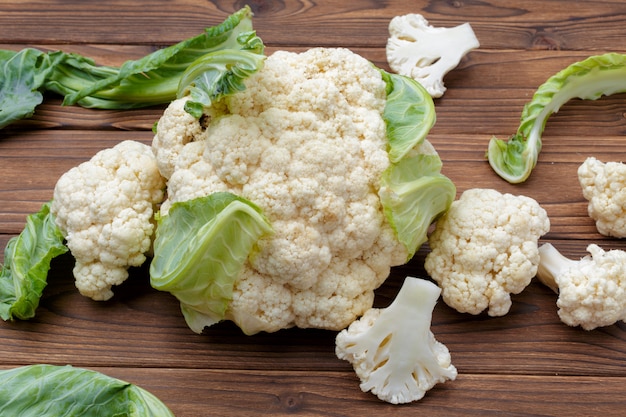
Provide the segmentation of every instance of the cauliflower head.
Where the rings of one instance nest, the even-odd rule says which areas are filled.
[[[610,162],[604,163],[593,157],[589,157],[578,167],[578,177],[584,198],[588,201],[588,214],[595,222],[598,232],[606,236],[621,238],[626,237],[626,164],[618,162]]]
[[[398,240],[385,218],[378,193],[380,176],[391,165],[387,151],[386,128],[382,115],[386,99],[386,85],[379,72],[369,61],[344,48],[315,48],[302,53],[279,51],[268,57],[263,69],[246,80],[246,90],[228,97],[195,122],[186,119],[174,133],[162,126],[179,123],[186,98],[173,102],[161,118],[153,143],[154,151],[168,181],[168,198],[160,210],[165,214],[173,204],[219,192],[229,192],[246,198],[260,207],[271,223],[274,233],[259,240],[254,254],[245,264],[237,280],[225,318],[234,321],[245,333],[268,332],[295,326],[340,330],[372,306],[375,290],[386,279],[392,266],[405,263],[408,251]]]
[[[154,227],[153,216],[157,205],[164,199],[165,181],[159,171],[150,146],[139,142],[129,140],[121,142],[112,148],[100,151],[89,160],[67,171],[56,183],[50,210],[54,214],[56,223],[67,241],[67,245],[75,259],[74,275],[77,287],[80,293],[95,300],[107,300],[113,296],[112,287],[121,284],[128,276],[128,267],[142,265],[151,248]]]
[[[364,393],[370,391],[380,399],[394,404],[407,403],[419,400],[436,384],[455,379],[458,372],[452,363],[449,351],[445,345],[436,340],[431,330],[432,313],[441,292],[437,285],[427,280],[411,277],[407,277],[394,301],[386,309],[370,308],[365,314],[336,336],[336,354],[339,358],[350,362],[361,381],[360,387]]]
[[[568,326],[579,326],[586,330],[591,330],[599,327],[608,326],[620,321],[626,321],[626,252],[621,250],[612,250],[606,251],[594,243],[587,246],[589,254],[578,260],[569,259],[564,256],[550,243],[546,243],[539,248],[540,262],[537,276],[540,281],[555,291],[558,295],[557,305],[559,318]]]
[[[510,295],[519,293],[527,287],[536,273],[539,260],[538,239],[549,231],[550,223],[546,212],[533,198],[501,193],[492,189],[476,189],[465,190],[460,198],[453,203],[448,212],[437,221],[435,229],[429,237],[430,252],[425,258],[425,270],[442,287],[442,297],[446,304],[460,312],[478,314],[487,309],[490,316],[501,316],[507,314],[512,304]]]

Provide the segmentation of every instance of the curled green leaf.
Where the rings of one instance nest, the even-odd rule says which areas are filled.
[[[448,210],[456,195],[456,188],[453,182],[440,172],[442,165],[440,158],[428,144],[424,144],[411,152],[398,163],[390,166],[384,174],[381,183],[379,194],[386,217],[394,230],[399,240],[407,249],[410,260],[423,243],[427,241],[427,233],[430,226],[437,218]]]
[[[234,94],[245,89],[244,80],[262,68],[266,57],[264,53],[264,46],[260,39],[251,31],[240,36],[241,49],[227,49],[206,54],[194,61],[184,72],[179,83],[177,97],[190,95],[191,99],[185,103],[185,108],[187,112],[197,118],[202,116],[204,108],[210,107],[213,102],[221,99],[226,96]]]
[[[601,97],[617,93],[626,92],[626,55],[615,53],[609,53],[601,55],[592,56],[582,61],[572,64],[551,77],[537,89],[531,100],[524,106],[521,116],[521,122],[516,133],[507,140],[491,138],[486,155],[491,166],[498,175],[510,183],[520,183],[527,180],[537,163],[542,144],[542,135],[549,116],[558,111],[563,104],[574,98],[589,100],[595,100]]]

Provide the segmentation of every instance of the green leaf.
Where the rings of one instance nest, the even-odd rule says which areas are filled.
[[[126,61],[120,67],[96,65],[90,58],[76,54],[57,51],[46,53],[29,47],[19,52],[0,50],[0,129],[19,119],[31,116],[42,101],[44,92],[52,92],[63,96],[65,105],[78,105],[89,108],[110,109],[132,109],[168,103],[177,98],[181,78],[189,66],[203,56],[225,50],[243,50],[249,53],[263,55],[263,44],[252,28],[252,12],[248,5],[224,19],[221,24],[208,28],[201,34],[147,55],[137,60]],[[231,83],[233,87],[252,72],[248,66],[253,57],[235,55],[233,63],[221,62],[227,69],[234,65],[236,69],[233,74],[227,73],[220,76],[222,86]],[[260,57],[253,58],[261,61]]]
[[[428,229],[435,219],[448,210],[456,195],[456,189],[452,181],[441,173],[442,162],[432,145],[425,139],[436,120],[434,104],[431,96],[419,83],[410,78],[380,70],[387,87],[387,99],[383,115],[387,127],[388,151],[391,164],[383,174],[379,194],[383,210],[398,239],[407,248],[409,260],[427,239]]]
[[[231,15],[219,25],[208,28],[204,33],[171,46],[154,52],[140,59],[126,61],[115,74],[86,85],[75,92],[65,92],[64,105],[78,104],[84,107],[93,107],[115,109],[141,107],[169,102],[176,98],[180,80],[187,67],[199,58],[207,54],[222,50],[243,48],[240,43],[241,35],[252,32],[252,13],[250,8],[247,6]],[[58,82],[62,85],[68,85],[69,81],[61,78]]]
[[[36,107],[43,101],[43,96],[39,89],[42,82],[41,78],[37,76],[41,69],[43,53],[35,49],[29,48],[17,52],[2,50],[0,56],[0,129],[17,120],[32,116]]]
[[[386,122],[386,131],[389,144],[389,156],[392,163],[398,162],[413,148],[423,142],[436,120],[436,114],[432,98],[424,88],[416,81],[410,78],[380,70],[387,85],[387,100],[384,110],[383,117]]]
[[[84,417],[114,416],[119,417],[172,417],[175,415],[156,396],[138,386],[116,379],[95,371],[69,366],[59,366],[43,364],[36,364],[0,371],[0,416],[39,417],[79,416]]]
[[[440,158],[436,153],[424,152],[411,152],[397,164],[392,164],[383,175],[379,194],[386,217],[394,230],[399,240],[407,249],[410,260],[423,243],[427,241],[427,233],[430,226],[437,218],[448,210],[456,195],[456,187],[449,178],[440,173],[442,165]]]
[[[626,92],[626,55],[615,53],[609,53],[601,55],[592,56],[582,61],[572,64],[551,77],[537,89],[531,100],[524,106],[521,116],[521,122],[515,135],[506,140],[494,138],[490,140],[486,156],[493,170],[501,177],[511,183],[520,183],[526,181],[536,165],[542,145],[541,137],[549,116],[558,111],[561,106],[572,99],[594,100],[606,95]]]
[[[233,287],[246,260],[253,250],[258,239],[272,231],[271,226],[259,208],[247,200],[225,191],[189,201],[174,203],[166,216],[158,217],[158,223],[154,245],[154,257],[150,266],[151,285],[158,290],[171,292],[180,302],[183,314],[189,327],[200,334],[204,328],[223,320],[228,305],[232,298]]]
[[[20,235],[10,239],[6,247],[4,257],[4,264],[0,272],[0,316],[4,320],[12,320],[16,318],[25,320],[34,317],[37,308],[43,291],[47,284],[47,277],[52,259],[68,251],[64,243],[64,238],[61,232],[55,224],[54,217],[50,212],[50,203],[45,203],[39,212],[28,216],[25,228]]]
[[[186,111],[197,118],[202,116],[204,108],[210,107],[213,102],[218,101],[226,96],[234,94],[245,89],[244,80],[262,68],[265,60],[264,46],[258,37],[251,31],[240,36],[240,43],[243,49],[230,49],[218,51],[204,55],[192,63],[187,69],[181,78],[178,89],[177,97],[190,95],[192,99],[186,102]]]

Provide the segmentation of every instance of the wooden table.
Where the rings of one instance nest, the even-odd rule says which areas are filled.
[[[312,415],[352,416],[385,415],[622,415],[626,396],[626,326],[622,323],[589,332],[560,323],[554,294],[536,281],[514,298],[511,312],[503,318],[458,314],[440,301],[435,310],[432,331],[448,347],[459,373],[458,380],[437,386],[421,401],[404,407],[384,404],[371,394],[361,392],[351,365],[334,357],[334,332],[295,329],[246,337],[230,323],[221,323],[200,336],[189,331],[172,296],[150,288],[145,269],[136,269],[110,302],[94,302],[79,295],[73,285],[71,257],[56,259],[37,316],[26,322],[0,323],[0,368],[39,363],[66,364],[94,369],[143,386],[161,398],[177,416]],[[549,119],[538,166],[527,183],[512,186],[494,175],[483,156],[490,136],[506,137],[516,131],[522,107],[541,83],[560,69],[590,55],[612,51],[626,52],[626,4],[618,0],[594,1],[543,0],[483,2],[475,1],[249,1],[255,12],[254,25],[270,52],[279,49],[301,50],[315,46],[347,46],[386,69],[385,49],[388,22],[396,15],[421,12],[435,26],[452,26],[469,21],[481,43],[445,80],[448,91],[436,103],[438,120],[429,137],[444,159],[444,172],[456,183],[459,193],[470,187],[486,187],[536,198],[551,216],[552,229],[542,240],[552,242],[568,256],[582,256],[591,241],[607,248],[626,248],[625,242],[600,236],[586,211],[575,170],[591,154],[604,161],[624,159],[626,95],[621,94],[594,101],[572,101]],[[17,50],[27,46],[78,52],[93,58],[100,64],[118,64],[196,34],[243,6],[246,2],[182,0],[166,1],[4,1],[0,2],[0,48]],[[60,106],[59,98],[49,97],[32,118],[0,131],[0,246],[22,230],[26,216],[50,198],[58,176],[102,149],[125,139],[152,141],[151,126],[165,107],[131,111],[100,111]],[[389,304],[405,275],[423,276],[424,247],[408,265],[397,268],[377,293],[376,306]]]

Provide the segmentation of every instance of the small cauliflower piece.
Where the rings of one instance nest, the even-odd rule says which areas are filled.
[[[557,306],[560,319],[569,326],[579,326],[586,330],[591,330],[599,327],[608,326],[620,321],[626,321],[626,252],[621,250],[613,250],[605,251],[596,244],[590,244],[587,248],[588,255],[578,260],[570,259],[564,256],[550,243],[546,243],[539,248],[540,260],[537,277],[540,281],[558,294]]]
[[[588,201],[588,214],[595,222],[598,232],[603,235],[621,238],[626,237],[626,164],[618,162],[610,162],[604,163],[593,157],[588,157],[578,169],[578,176],[584,198]]]
[[[469,23],[450,28],[433,27],[421,14],[408,14],[401,16],[396,16],[389,23],[389,37],[386,47],[386,54],[390,68],[398,74],[413,78],[421,84],[432,97],[441,97],[446,90],[443,81],[444,76],[459,64],[460,60],[471,50],[479,47],[479,43]]]
[[[536,273],[539,261],[538,239],[549,231],[550,223],[546,212],[533,198],[500,193],[494,189],[468,189],[436,223],[435,229],[429,237],[431,251],[425,258],[425,269],[441,287],[443,300],[450,306],[463,313],[478,314],[487,309],[490,316],[501,316],[507,314],[512,304],[510,295],[519,293],[527,287]]]
[[[364,393],[370,391],[384,401],[395,404],[407,403],[419,400],[438,383],[456,379],[457,371],[451,362],[451,356],[446,346],[436,340],[431,330],[432,313],[441,292],[438,286],[427,280],[411,277],[407,277],[394,301],[386,308],[372,308],[366,311],[364,315],[338,334],[336,338],[336,354],[338,358],[350,362],[361,381],[360,387]]]
[[[112,297],[112,286],[121,284],[128,276],[128,267],[142,265],[151,248],[154,228],[153,215],[158,204],[164,199],[165,181],[158,169],[151,147],[139,142],[129,140],[121,142],[112,148],[100,151],[92,158],[62,175],[55,186],[51,208],[56,223],[67,241],[67,245],[76,261],[73,271],[77,287],[81,294],[96,300],[106,300]]]

